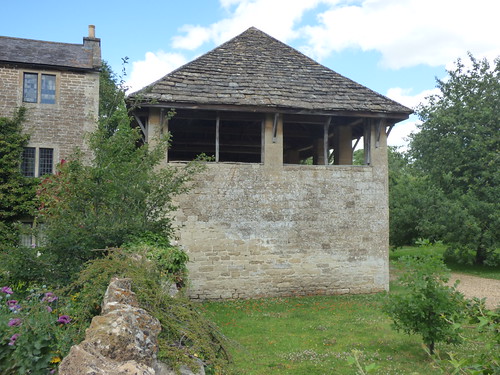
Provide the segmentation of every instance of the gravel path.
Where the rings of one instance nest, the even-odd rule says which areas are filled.
[[[486,308],[493,309],[500,306],[500,280],[490,279],[473,276],[457,273],[452,273],[450,279],[451,286],[457,279],[461,281],[456,288],[468,298],[476,297],[481,298],[486,298]]]

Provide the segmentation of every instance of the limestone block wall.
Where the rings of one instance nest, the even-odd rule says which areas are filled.
[[[180,243],[190,255],[190,297],[203,299],[238,298],[318,293],[327,294],[379,292],[388,289],[388,220],[386,167],[364,166],[316,166],[294,165],[269,168],[260,164],[220,164],[207,164],[207,170],[197,177],[196,187],[188,194],[177,198],[178,210],[175,215]]]
[[[52,70],[44,70],[27,68],[10,65],[0,65],[0,116],[11,116],[14,109],[23,105],[28,109],[25,130],[31,134],[30,146],[54,148],[56,163],[61,159],[66,159],[77,146],[85,152],[88,150],[85,144],[85,134],[95,129],[98,112],[99,88],[99,72],[83,72]],[[22,99],[23,91],[23,72],[46,73],[56,75],[56,104],[23,103]]]

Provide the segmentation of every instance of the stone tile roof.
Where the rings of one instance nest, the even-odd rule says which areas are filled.
[[[289,46],[253,27],[238,36],[174,71],[136,93],[130,95],[131,98],[141,95],[141,101],[155,100],[159,104],[189,104],[222,106],[227,105],[297,109],[313,112],[338,111],[384,113],[406,118],[411,110],[345,77],[322,65]]]
[[[8,37],[0,36],[0,62],[8,62],[6,63],[37,65],[79,69],[95,69],[99,67],[95,65],[93,48],[84,44],[73,44],[43,41]],[[94,41],[99,41],[99,39],[91,39]]]

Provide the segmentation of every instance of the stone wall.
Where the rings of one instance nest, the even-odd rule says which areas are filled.
[[[376,160],[378,166],[324,166],[290,165],[270,167],[259,164],[207,164],[207,170],[196,178],[196,188],[188,194],[177,198],[179,209],[174,216],[179,227],[179,242],[189,254],[190,286],[189,293],[192,298],[208,299],[290,295],[297,294],[332,294],[377,292],[388,289],[388,233],[387,168],[383,160]],[[373,151],[374,158],[384,158],[385,147]]]
[[[23,68],[12,65],[0,65],[0,116],[11,116],[14,110],[23,105],[28,109],[25,127],[26,132],[30,133],[31,137],[29,146],[54,148],[55,162],[68,157],[76,147],[87,151],[84,136],[95,129],[98,112],[99,88],[99,72],[78,72],[55,70],[46,70]],[[22,99],[23,91],[23,72],[48,73],[56,76],[56,104],[23,103]]]

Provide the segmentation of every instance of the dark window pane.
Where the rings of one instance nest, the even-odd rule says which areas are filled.
[[[23,94],[23,101],[26,102],[33,103],[37,103],[38,83],[38,74],[34,73],[24,73]]]
[[[21,167],[21,174],[27,177],[34,177],[35,175],[35,151],[36,151],[34,147],[25,147],[23,151]]]
[[[41,81],[41,103],[50,104],[54,104],[56,96],[56,76],[52,75],[42,74]]]
[[[40,148],[39,151],[39,176],[41,176],[47,174],[52,174],[53,170],[53,149],[51,148]]]

